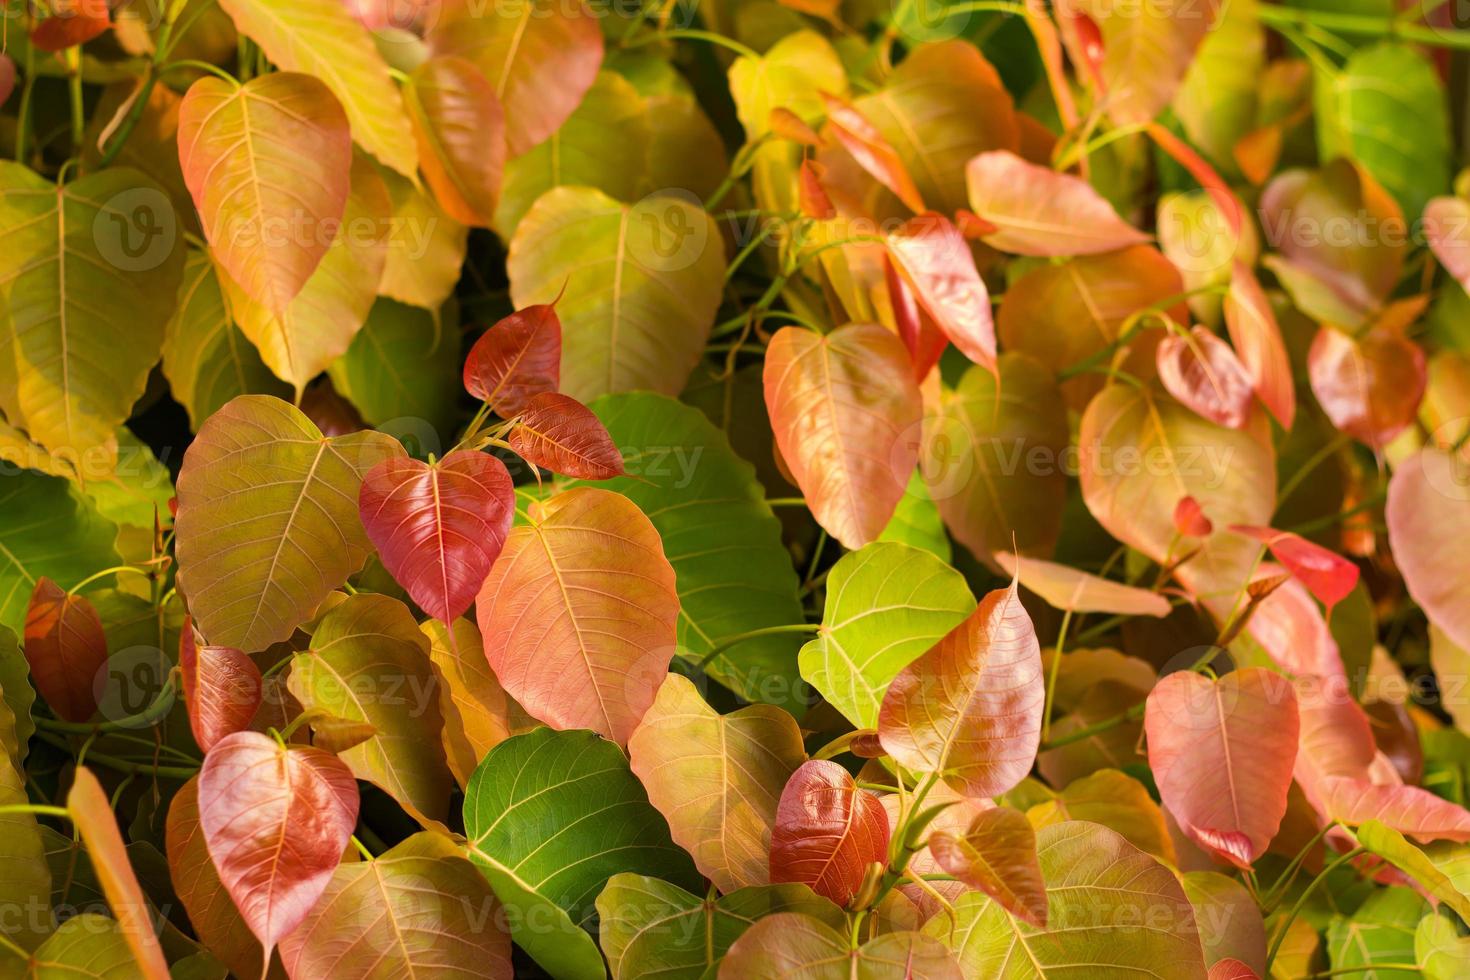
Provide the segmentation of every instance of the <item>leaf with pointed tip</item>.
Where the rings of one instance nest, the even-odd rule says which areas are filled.
[[[823,91],[821,95],[826,110],[828,127],[839,143],[865,171],[891,191],[912,211],[922,213],[926,208],[922,197],[907,168],[894,149],[872,123],[847,100]]]
[[[461,57],[439,56],[426,59],[410,75],[404,92],[425,178],[443,210],[453,219],[468,226],[491,227],[500,192],[505,164],[505,117],[495,89],[473,63]]]
[[[884,691],[895,676],[974,611],[976,603],[962,575],[929,553],[901,544],[879,542],[842,556],[828,573],[822,626],[817,638],[804,645],[798,657],[802,675],[834,707],[859,728],[875,728]]]
[[[1401,833],[1374,818],[1363,822],[1356,832],[1358,845],[1386,861],[1416,881],[1423,889],[1464,918],[1470,917],[1470,898],[1459,889],[1453,880],[1437,867],[1423,851],[1409,843]]]
[[[700,358],[722,295],[725,260],[723,242],[709,214],[683,196],[653,194],[627,206],[590,187],[557,187],[542,195],[519,223],[510,244],[507,266],[512,302],[516,308],[555,301],[568,353],[561,366],[561,391],[584,402],[603,394],[644,388],[677,396]]]
[[[251,658],[236,648],[201,644],[187,617],[181,633],[178,662],[191,730],[199,747],[206,752],[222,738],[237,731],[248,730],[262,700],[262,678],[259,668]]]
[[[1237,261],[1232,267],[1228,291],[1223,304],[1223,312],[1231,342],[1252,382],[1257,395],[1283,428],[1290,431],[1295,417],[1296,399],[1292,370],[1280,329],[1270,302],[1250,268]]]
[[[174,225],[172,206],[163,189],[136,171],[120,167],[89,174],[58,186],[16,162],[0,161],[0,232],[7,245],[0,253],[0,407],[9,423],[22,428],[46,449],[76,458],[110,445],[115,430],[130,414],[158,357],[175,300],[185,252]],[[126,310],[128,327],[125,341],[117,332],[116,310]]]
[[[1148,242],[1149,236],[1126,223],[1106,200],[1083,179],[1032,164],[1006,149],[978,154],[965,166],[969,203],[975,214],[995,228],[981,238],[995,249],[1019,255],[1048,256],[1096,254]]]
[[[603,59],[603,41],[598,19],[580,0],[569,5],[553,3],[549,0],[521,0],[508,8],[491,8],[466,0],[447,0],[426,39],[434,55],[458,55],[475,64],[490,83],[504,110],[506,141],[510,158],[518,157],[550,136],[573,112],[595,80]]]
[[[963,835],[940,831],[931,835],[928,846],[939,866],[971,887],[985,892],[1013,914],[1040,928],[1047,927],[1048,903],[1036,852],[1036,835],[1025,815],[1008,807],[996,807],[978,814]]]
[[[996,359],[996,337],[989,293],[977,270],[969,245],[956,227],[942,215],[930,211],[911,219],[886,236],[889,252],[920,303],[952,343],[974,363],[994,371]]]
[[[1050,904],[1051,931],[1043,931],[1011,917],[1000,905],[979,892],[962,897],[955,905],[958,922],[938,915],[924,927],[924,933],[947,942],[969,977],[1000,977],[1035,980],[1076,976],[1116,976],[1157,974],[1164,963],[1170,980],[1205,980],[1206,972],[1198,928],[1189,901],[1173,872],[1107,828],[1081,821],[1069,821],[1038,831],[1038,854]]]
[[[352,138],[384,164],[406,176],[414,177],[419,160],[402,98],[367,30],[338,0],[221,0],[220,7],[230,16],[241,35],[253,39],[275,65],[286,72],[301,72],[318,77],[340,102],[350,122]]]
[[[817,918],[837,928],[845,928],[846,918],[841,910],[800,883],[743,888],[718,898],[712,905],[679,887],[654,878],[626,873],[612,876],[597,899],[601,946],[609,961],[613,980],[635,980],[656,975],[666,980],[700,980],[719,963],[731,945],[757,921],[777,913],[796,912]]]
[[[136,975],[146,980],[168,980],[169,971],[155,931],[149,904],[134,874],[107,795],[89,770],[79,766],[74,773],[66,804],[71,819],[86,846],[95,872],[138,971]]]
[[[44,575],[36,582],[27,611],[24,635],[24,650],[36,688],[54,712],[64,720],[79,724],[90,720],[98,706],[96,690],[99,676],[107,668],[108,644],[97,611],[85,597],[69,594]]]
[[[589,731],[557,731],[541,727],[501,743],[484,758],[465,790],[464,820],[469,858],[479,867],[508,911],[515,941],[553,976],[576,980],[602,980],[606,969],[594,941],[583,929],[595,920],[595,899],[610,877],[623,872],[652,875],[680,886],[703,889],[690,857],[672,843],[664,818],[653,808],[618,748]]]
[[[674,654],[678,608],[675,573],[664,554],[658,531],[627,497],[591,487],[577,487],[532,506],[530,524],[514,528],[477,599],[476,612],[489,662],[505,688],[530,714],[560,729],[589,727],[624,745],[653,699]]]
[[[781,455],[790,467],[817,521],[847,548],[857,549],[879,537],[893,514],[918,457],[917,430],[922,411],[921,397],[909,366],[907,354],[897,337],[877,324],[850,324],[823,336],[797,326],[780,329],[768,346],[764,370],[765,399]]]
[[[346,351],[328,366],[328,375],[336,391],[356,408],[366,423],[417,441],[416,450],[421,454],[435,451],[460,421],[456,382],[461,351],[457,335],[445,331],[436,313],[379,296]]]
[[[326,888],[346,846],[357,818],[359,799],[357,786],[347,765],[328,753],[314,748],[284,748],[268,736],[254,732],[237,732],[219,741],[207,756],[198,778],[198,803],[200,826],[210,857],[229,896],[267,952],[304,919]]]
[[[430,658],[436,675],[440,708],[444,717],[443,742],[449,767],[461,787],[465,785],[481,760],[489,750],[511,736],[536,725],[508,696],[491,670],[484,654],[482,639],[474,623],[466,619],[456,619],[450,628],[439,620],[429,619],[419,626],[430,639]]]
[[[1159,378],[1165,389],[1179,401],[1204,418],[1232,429],[1240,429],[1247,424],[1253,402],[1253,387],[1251,379],[1230,346],[1209,330],[1196,326],[1190,330],[1188,338],[1172,332],[1160,341],[1156,350],[1156,362]]]
[[[1029,558],[1016,559],[1012,553],[1000,551],[993,554],[993,559],[1005,572],[1018,578],[1022,586],[1039,596],[1055,609],[1075,613],[1092,612],[1132,616],[1141,615],[1160,617],[1167,616],[1171,608],[1169,601],[1158,593],[1096,576],[1066,565]]]
[[[559,390],[562,353],[562,328],[553,303],[532,305],[519,310],[502,319],[479,338],[471,349],[463,368],[463,384],[470,395],[488,403],[497,414],[508,419],[521,412],[534,395]]]
[[[883,748],[901,764],[917,771],[939,774],[952,788],[971,798],[994,797],[1009,790],[1030,772],[1040,743],[1044,689],[1039,646],[1033,626],[1014,585],[988,593],[971,616],[952,630],[935,647],[901,671],[889,686],[879,713],[878,728]]]
[[[1426,359],[1422,349],[1411,340],[1387,330],[1375,328],[1356,338],[1328,325],[1319,330],[1308,355],[1308,371],[1312,390],[1323,410],[1337,428],[1378,452],[1414,421],[1427,384]]]
[[[461,450],[429,465],[408,457],[393,457],[378,464],[364,476],[358,495],[361,520],[385,567],[424,611],[446,623],[468,611],[503,546],[514,515],[515,497],[510,475],[499,459],[477,451]]]
[[[220,280],[235,322],[255,346],[270,369],[299,392],[347,350],[373,308],[386,260],[391,204],[384,181],[367,158],[359,155],[352,163],[350,192],[339,232],[303,288],[280,314],[253,300],[228,276]]]
[[[517,416],[507,438],[512,449],[529,463],[576,479],[603,480],[624,475],[624,466],[621,454],[606,429],[593,412],[575,398],[555,392],[542,392],[531,397]]]
[[[1266,849],[1285,815],[1300,726],[1296,697],[1289,680],[1265,668],[1245,668],[1212,681],[1192,671],[1180,671],[1163,678],[1148,697],[1145,723],[1150,763],[1164,803],[1190,839],[1211,854],[1247,869]],[[1216,760],[1212,765],[1199,765],[1201,758]]]
[[[1346,598],[1357,585],[1360,573],[1357,566],[1333,552],[1296,534],[1264,527],[1234,525],[1229,529],[1235,533],[1242,534],[1266,545],[1273,556],[1317,598],[1330,612],[1336,604]]]
[[[328,439],[297,409],[273,397],[247,395],[235,399],[207,420],[187,452],[178,482],[177,550],[180,588],[189,598],[190,609],[208,641],[254,653],[283,640],[359,567],[371,550],[357,514],[358,489],[364,474],[384,459],[401,454],[401,448],[389,437],[371,431]]]
[[[1350,828],[1373,819],[1422,843],[1438,840],[1470,841],[1470,811],[1418,787],[1375,783],[1362,778],[1333,775],[1321,781],[1321,805],[1325,814]]]
[[[471,976],[497,980],[512,980],[510,940],[497,921],[500,910],[487,883],[452,839],[437,832],[420,832],[372,860],[339,864],[320,899],[297,928],[281,941],[281,957],[289,974],[296,977],[331,977],[340,980],[425,976]]]
[[[206,251],[189,250],[176,308],[164,339],[162,371],[169,381],[170,395],[187,409],[193,429],[198,430],[211,415],[236,396],[255,393],[289,398],[290,386],[280,381],[265,364],[255,347],[236,325],[227,306],[214,264]]]
[[[1411,596],[1422,607],[1432,623],[1463,649],[1470,649],[1470,582],[1464,562],[1444,542],[1464,540],[1470,532],[1470,511],[1462,456],[1428,448],[1398,464],[1389,485],[1386,514],[1393,554]]]
[[[350,191],[352,138],[346,113],[326,85],[311,75],[282,71],[254,78],[242,86],[211,76],[202,77],[189,88],[180,109],[179,152],[181,167],[215,259],[248,296],[277,315],[284,311],[317,269],[338,231]]]
[[[729,948],[718,974],[721,980],[790,980],[793,976],[808,980],[846,980],[853,977],[863,980],[907,980],[921,976],[925,980],[959,980],[964,975],[950,954],[936,938],[909,931],[886,932],[854,949],[848,935],[817,918],[794,912],[785,912],[763,918],[753,925]]]
[[[722,716],[709,706],[687,677],[669,675],[628,743],[630,766],[647,790],[651,803],[667,818],[673,839],[693,856],[697,867],[722,893],[768,883],[771,830],[783,789],[806,755],[797,723],[786,711],[772,705],[753,705]]]
[[[419,821],[443,819],[452,782],[438,738],[444,721],[433,693],[434,677],[428,656],[429,644],[406,605],[388,596],[365,593],[348,597],[325,615],[312,633],[310,650],[293,658],[288,688],[307,710],[317,708],[355,725],[368,724],[376,730],[371,738],[339,754],[355,776],[378,785]]]
[[[844,907],[853,898],[873,862],[886,862],[889,839],[888,819],[876,795],[857,787],[851,776],[839,764],[826,760],[810,760],[796,769],[781,792],[771,836],[769,858],[770,880],[774,883],[794,882],[808,885],[817,893]]]

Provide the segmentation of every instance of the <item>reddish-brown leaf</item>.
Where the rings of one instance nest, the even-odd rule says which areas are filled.
[[[1353,777],[1328,777],[1322,781],[1320,788],[1323,815],[1354,827],[1372,818],[1422,843],[1442,840],[1461,842],[1470,841],[1470,811],[1418,787],[1383,783]]]
[[[966,166],[969,201],[976,215],[995,229],[981,236],[986,243],[1001,251],[1030,256],[1054,256],[1094,254],[1148,242],[1149,236],[1126,223],[1106,200],[1083,179],[1030,163],[1006,149],[977,154]]]
[[[882,745],[897,762],[913,770],[940,774],[949,785],[969,798],[995,797],[1011,789],[1030,772],[1040,743],[1044,689],[1039,645],[1031,619],[1020,602],[1015,582],[1010,587],[989,592],[974,613],[893,679],[880,707],[878,729]]]
[[[1254,274],[1247,265],[1237,262],[1233,266],[1228,292],[1223,303],[1223,312],[1231,341],[1262,402],[1284,429],[1291,430],[1295,416],[1296,400],[1292,370],[1281,333],[1271,305]]]
[[[798,327],[783,328],[771,339],[764,365],[764,395],[777,445],[819,524],[846,547],[854,550],[878,538],[888,523],[917,464],[922,401],[908,354],[896,335],[876,324],[851,324],[824,335]]]
[[[558,391],[562,350],[562,330],[554,303],[527,306],[502,319],[476,341],[467,358],[463,372],[464,386],[471,395],[488,403],[497,414],[508,419],[523,410],[531,398],[539,394]]]
[[[1374,328],[1357,338],[1330,326],[1320,328],[1307,356],[1310,386],[1323,410],[1338,429],[1378,451],[1413,422],[1427,384],[1426,358],[1420,346],[1395,332]]]
[[[1040,928],[1046,928],[1048,916],[1046,890],[1037,854],[1036,833],[1025,814],[1007,807],[997,807],[979,813],[962,836],[938,830],[929,839],[928,848],[939,866],[971,887],[985,892],[1011,913]]]
[[[994,370],[996,358],[995,328],[988,290],[979,274],[969,245],[959,230],[943,215],[931,212],[916,216],[887,236],[889,251],[920,302],[952,343],[973,362]]]
[[[490,228],[500,195],[506,157],[505,118],[497,92],[475,64],[461,57],[439,56],[426,60],[414,70],[404,91],[424,177],[443,211],[461,224]]]
[[[7,101],[14,89],[16,78],[16,67],[14,61],[7,55],[0,52],[0,106]]]
[[[1203,417],[1230,428],[1241,429],[1248,420],[1253,399],[1252,382],[1229,345],[1205,328],[1197,326],[1191,330],[1188,338],[1172,333],[1160,342],[1155,353],[1159,377],[1166,389],[1177,399]]]
[[[36,688],[55,713],[64,720],[77,723],[88,721],[97,710],[96,684],[108,660],[108,646],[99,616],[90,602],[81,596],[69,595],[50,579],[43,576],[36,582],[27,611],[24,633],[24,652]]]
[[[891,191],[911,210],[921,213],[926,210],[923,198],[901,158],[880,131],[849,102],[824,91],[821,96],[826,108],[828,125],[837,140],[863,169]]]
[[[1359,567],[1328,549],[1309,541],[1294,533],[1276,530],[1268,527],[1232,525],[1230,530],[1254,539],[1266,545],[1274,557],[1312,593],[1330,612],[1333,607],[1353,591],[1359,579]]]
[[[554,392],[544,392],[532,397],[517,417],[508,437],[509,444],[526,461],[561,475],[590,480],[606,480],[625,473],[621,453],[603,424],[585,405],[570,396]]]
[[[50,0],[48,15],[32,30],[30,40],[38,50],[56,52],[90,41],[105,32],[111,25],[108,0]],[[7,10],[6,17],[13,15]]]
[[[1300,724],[1295,694],[1289,680],[1265,668],[1248,668],[1230,673],[1214,681],[1192,671],[1179,671],[1161,680],[1148,697],[1145,719],[1149,761],[1163,801],[1188,836],[1205,851],[1248,869],[1275,836],[1286,811]]]
[[[197,745],[206,752],[227,735],[249,729],[262,700],[262,677],[259,668],[249,656],[236,648],[201,644],[190,621],[187,617],[180,633],[179,664],[190,725]]]
[[[1261,980],[1250,966],[1237,959],[1226,957],[1215,962],[1209,969],[1208,980]]]
[[[1192,496],[1187,495],[1179,499],[1174,511],[1174,525],[1181,536],[1201,538],[1207,537],[1213,532],[1213,524],[1204,513],[1198,501]]]
[[[431,464],[406,457],[388,458],[367,473],[359,490],[359,509],[363,526],[388,571],[422,609],[434,618],[448,623],[468,610],[503,546],[515,512],[513,480],[500,460],[479,451],[461,450]]]
[[[345,764],[332,755],[314,748],[282,748],[273,738],[254,732],[239,732],[222,739],[207,755],[199,776],[198,797],[200,824],[209,852],[224,887],[267,953],[301,922],[322,894],[341,858],[357,818],[359,799],[356,782]]]
[[[886,812],[876,796],[857,787],[848,772],[835,762],[811,759],[795,771],[782,792],[771,837],[770,878],[773,883],[795,882],[805,884],[837,904],[846,906],[860,886],[870,864],[887,860],[889,832]]]

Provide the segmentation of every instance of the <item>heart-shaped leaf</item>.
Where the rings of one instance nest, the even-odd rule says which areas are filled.
[[[903,203],[913,211],[922,213],[926,210],[922,196],[903,162],[881,132],[850,103],[839,97],[823,91],[822,99],[826,109],[828,128],[840,144],[864,170],[895,194]]]
[[[1245,668],[1212,681],[1192,671],[1179,671],[1161,680],[1148,697],[1145,720],[1150,764],[1162,799],[1183,830],[1201,848],[1240,867],[1250,867],[1275,836],[1286,810],[1300,726],[1295,693],[1285,677],[1263,668]],[[1202,758],[1215,760],[1212,765],[1199,765]]]
[[[782,709],[769,705],[753,705],[723,716],[711,709],[688,678],[670,674],[627,745],[632,769],[647,790],[650,801],[668,820],[673,839],[693,856],[697,867],[723,893],[768,882],[771,829],[775,822],[783,788],[806,756],[795,720]]]
[[[1036,834],[1025,815],[1008,807],[996,807],[978,814],[963,835],[940,831],[930,837],[928,847],[939,866],[972,888],[980,889],[1016,916],[1040,928],[1046,928],[1048,911],[1044,882],[1036,854]]]
[[[221,740],[210,751],[199,774],[198,799],[200,825],[207,848],[225,891],[268,953],[304,919],[328,885],[356,823],[359,799],[357,787],[348,766],[333,756],[316,748],[284,748],[270,737],[254,732],[237,732]]]
[[[489,662],[505,688],[530,714],[558,728],[590,728],[624,744],[655,697],[674,653],[678,607],[675,574],[664,554],[657,530],[626,497],[594,488],[579,486],[532,507],[530,524],[514,528],[477,599],[476,612]]]
[[[476,341],[464,363],[463,384],[472,396],[488,403],[497,414],[508,419],[523,410],[533,396],[546,392],[556,392],[559,386],[562,351],[562,328],[553,303],[528,306],[502,319]]]
[[[1009,790],[1030,772],[1040,743],[1044,689],[1039,646],[1033,625],[1013,585],[988,593],[974,612],[930,650],[899,673],[884,696],[877,726],[883,748],[901,764],[917,771],[939,774],[952,788],[971,798],[995,797]]]
[[[284,71],[305,73],[318,77],[339,100],[350,122],[353,139],[385,165],[412,179],[419,162],[404,103],[384,61],[364,26],[338,0],[222,0],[220,7],[230,16],[239,32],[255,41],[274,64]]]
[[[981,237],[995,249],[1016,254],[1041,256],[1080,255],[1112,251],[1148,241],[1147,235],[1127,224],[1106,200],[1083,179],[1030,163],[1006,149],[979,154],[965,166],[969,203],[975,214],[996,229]]]
[[[867,980],[907,980],[921,976],[927,980],[958,980],[965,975],[941,943],[932,937],[912,932],[888,932],[854,948],[849,936],[820,920],[801,913],[789,912],[764,917],[752,926],[731,946],[720,967],[719,977],[725,980],[777,980],[798,976],[812,980],[842,980],[856,976]]]
[[[795,326],[781,329],[767,348],[764,371],[765,400],[780,451],[818,522],[847,548],[856,549],[878,538],[890,519],[918,459],[917,435],[923,405],[902,344],[892,333],[875,324],[853,324],[822,335]]]
[[[948,338],[972,362],[994,371],[996,358],[995,330],[989,293],[977,270],[969,245],[956,227],[942,215],[930,212],[911,219],[886,237],[890,253],[918,300]]]
[[[515,941],[552,975],[573,980],[598,980],[605,977],[605,967],[593,939],[582,929],[595,913],[594,900],[610,877],[620,873],[648,874],[681,886],[698,887],[699,877],[688,856],[671,842],[664,818],[652,807],[618,747],[588,731],[556,731],[542,727],[501,743],[485,757],[466,788],[464,814],[469,856],[487,878],[510,915]],[[577,833],[577,827],[596,827],[595,834]]]
[[[191,729],[198,746],[207,753],[212,746],[227,735],[248,729],[260,705],[262,697],[262,677],[259,669],[253,660],[238,649],[201,643],[187,616],[181,631],[178,661]]]
[[[531,397],[518,414],[507,438],[512,448],[526,461],[557,473],[580,479],[602,480],[624,475],[624,463],[618,448],[602,423],[592,411],[572,397],[555,392],[542,392]]]
[[[506,980],[513,978],[509,938],[496,920],[500,910],[487,883],[452,839],[433,831],[414,835],[371,861],[344,863],[337,867],[320,899],[297,928],[281,941],[281,957],[291,977],[330,976],[344,980],[377,976],[460,975]]]
[[[435,680],[428,656],[429,643],[404,604],[387,596],[363,593],[346,599],[325,615],[312,633],[310,650],[293,658],[288,689],[307,710],[319,709],[354,726],[371,725],[373,735],[338,754],[355,776],[378,785],[420,821],[443,819],[452,782],[439,741],[443,720],[434,688]]]
[[[98,612],[85,597],[69,594],[44,575],[36,582],[27,611],[24,635],[24,650],[36,688],[54,712],[65,720],[76,723],[88,722],[96,711],[98,682],[107,665],[108,644]]]
[[[407,457],[393,457],[378,464],[364,476],[358,496],[362,524],[386,568],[422,609],[446,623],[460,617],[472,604],[503,545],[514,515],[515,497],[510,474],[497,458],[475,451],[457,451],[430,465]]]
[[[1356,338],[1327,325],[1319,330],[1308,354],[1308,369],[1312,392],[1336,428],[1379,452],[1414,420],[1426,387],[1426,358],[1420,346],[1395,332],[1375,328]]]
[[[1253,387],[1251,379],[1230,346],[1204,327],[1194,327],[1187,337],[1172,333],[1160,341],[1156,350],[1156,363],[1160,380],[1167,391],[1182,403],[1206,419],[1233,429],[1245,427],[1253,402]]]
[[[1070,612],[1094,612],[1118,615],[1164,617],[1172,609],[1169,601],[1158,593],[1102,578],[1065,565],[1028,558],[1018,559],[1008,552],[996,552],[991,557],[1006,572],[1018,578],[1020,584],[1043,599],[1055,609]]]
[[[241,86],[208,75],[192,84],[179,110],[179,159],[214,257],[245,293],[277,315],[283,313],[317,268],[337,234],[350,191],[352,137],[346,114],[328,87],[311,75],[286,71],[260,76]]]
[[[363,476],[382,460],[402,453],[394,439],[372,431],[328,439],[298,410],[277,398],[241,395],[212,416],[189,447],[178,482],[177,552],[181,590],[188,594],[191,611],[209,642],[254,652],[288,638],[297,625],[309,618],[323,600],[361,566],[371,548],[357,515],[358,489]]]
[[[491,227],[499,196],[505,163],[505,117],[495,89],[474,64],[461,57],[441,56],[425,60],[410,74],[405,93],[424,175],[443,211],[455,220],[469,226]]]
[[[849,773],[838,764],[825,760],[813,760],[803,763],[788,780],[780,796],[771,835],[769,861],[770,880],[775,883],[795,882],[808,885],[817,893],[844,907],[854,897],[873,862],[886,862],[889,840],[888,819],[876,795],[857,787]]]

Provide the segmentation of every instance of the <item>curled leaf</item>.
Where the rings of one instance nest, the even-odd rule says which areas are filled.
[[[1231,531],[1257,540],[1268,547],[1272,555],[1326,607],[1329,613],[1336,604],[1346,598],[1357,585],[1360,573],[1356,565],[1328,549],[1307,540],[1296,534],[1263,527],[1232,525]]]
[[[988,289],[978,273],[970,246],[957,228],[943,215],[929,212],[911,219],[887,237],[889,251],[920,302],[951,342],[973,362],[994,371],[996,359],[995,329]]]

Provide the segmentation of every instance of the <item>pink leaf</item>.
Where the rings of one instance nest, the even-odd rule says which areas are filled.
[[[1155,353],[1159,378],[1170,394],[1204,418],[1234,429],[1243,428],[1248,420],[1253,397],[1251,380],[1229,345],[1205,328],[1196,326],[1190,332],[1189,339],[1172,333],[1160,342]]]
[[[1187,495],[1179,499],[1174,511],[1174,522],[1176,529],[1181,536],[1200,538],[1208,537],[1213,532],[1213,524],[1204,513],[1198,501],[1192,496]]]
[[[196,742],[206,753],[221,739],[235,732],[249,729],[262,700],[262,678],[259,668],[249,656],[235,648],[200,644],[190,619],[186,617],[180,636],[179,664],[190,725]]]
[[[1296,398],[1292,370],[1280,329],[1269,301],[1251,269],[1238,261],[1233,267],[1229,289],[1224,301],[1223,310],[1231,342],[1251,379],[1258,397],[1284,429],[1291,430],[1295,416]]]
[[[988,289],[978,273],[970,246],[958,229],[943,215],[930,212],[915,217],[887,236],[889,251],[920,302],[948,338],[971,361],[994,371],[996,360],[995,328]]]
[[[1329,614],[1334,606],[1349,595],[1357,585],[1360,572],[1356,565],[1328,549],[1307,540],[1294,533],[1256,526],[1232,525],[1230,531],[1255,539],[1266,545],[1273,556],[1315,596],[1326,607]]]
[[[1100,194],[1081,178],[1030,163],[1010,151],[998,150],[978,154],[967,164],[966,174],[970,204],[978,218],[994,228],[981,236],[986,243],[1001,251],[1030,256],[1056,256],[1096,254],[1148,242],[1149,236],[1126,223]]]
[[[1337,428],[1378,452],[1414,421],[1427,384],[1426,359],[1418,345],[1396,333],[1376,327],[1356,338],[1329,325],[1320,328],[1308,354],[1308,370],[1311,388],[1323,410]]]

